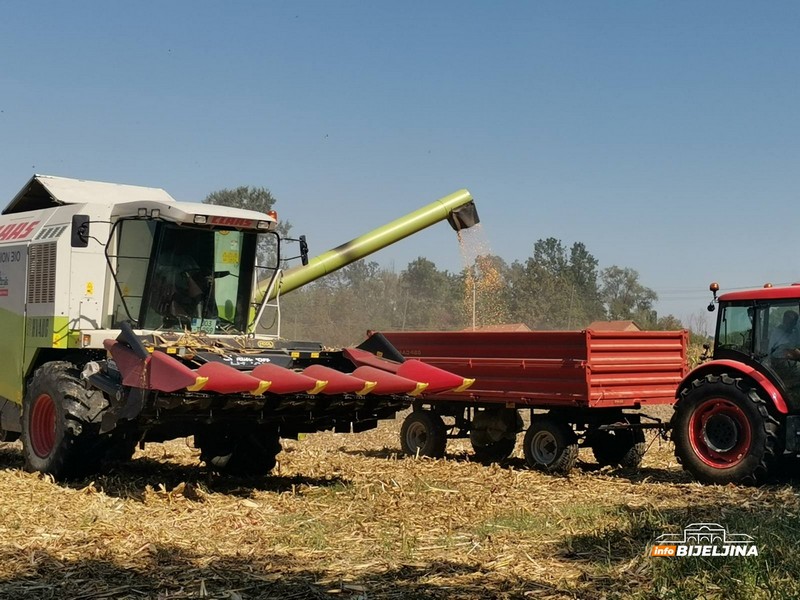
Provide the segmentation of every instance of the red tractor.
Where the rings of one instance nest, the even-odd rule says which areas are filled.
[[[758,483],[782,469],[785,461],[796,455],[800,449],[800,349],[800,328],[797,323],[800,312],[800,285],[773,287],[769,284],[760,289],[726,293],[717,298],[718,284],[712,283],[710,289],[715,297],[708,307],[711,312],[719,305],[713,351],[713,355],[690,373],[679,385],[672,425],[676,456],[679,462],[701,482],[717,484],[738,483]]]

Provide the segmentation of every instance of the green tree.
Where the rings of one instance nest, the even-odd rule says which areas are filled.
[[[669,313],[668,315],[658,318],[653,329],[658,330],[677,330],[684,329],[684,326],[681,320]]]
[[[616,265],[604,269],[601,274],[601,296],[606,308],[608,320],[626,320],[631,319],[644,328],[649,328],[655,325],[657,317],[653,307],[658,298],[656,292],[642,285],[639,281],[639,273],[633,268],[622,268]]]
[[[514,262],[508,272],[510,320],[521,321],[536,329],[573,329],[585,327],[590,321],[603,317],[604,311],[598,286],[597,269],[598,261],[589,253],[584,244],[576,241],[568,251],[562,241],[552,237],[538,240],[534,245],[533,254],[525,263]]]
[[[264,213],[273,210],[276,200],[267,188],[261,187],[240,186],[233,189],[223,189],[210,193],[202,202],[206,204],[221,205],[244,209]]]
[[[601,317],[605,312],[601,298],[597,272],[598,261],[586,248],[582,242],[575,242],[570,249],[568,273],[574,287],[570,294],[578,297],[579,301],[573,303],[575,309],[570,314],[571,319],[575,318],[584,326]]]
[[[223,189],[212,192],[203,200],[203,204],[219,205],[255,211],[265,214],[273,209],[277,201],[267,188],[261,187],[240,186],[233,189]],[[259,264],[265,266],[275,266],[276,246],[274,236],[261,234],[257,251]],[[278,223],[278,231],[282,237],[288,237],[292,225],[287,221]]]
[[[462,278],[446,271],[440,271],[432,261],[420,257],[410,263],[400,275],[400,295],[397,315],[400,329],[435,330],[456,329],[464,327],[463,312],[453,308],[461,305],[464,291]]]
[[[367,330],[385,330],[399,328],[396,324],[400,293],[398,285],[399,278],[397,274],[381,268],[376,262],[368,262],[360,260],[288,294],[281,299],[283,322],[282,334],[290,338],[323,341],[327,344],[342,346],[356,344],[364,340]]]

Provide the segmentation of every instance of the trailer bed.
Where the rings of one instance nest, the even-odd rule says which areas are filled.
[[[675,389],[688,372],[687,361],[688,331],[638,331],[632,332],[598,331],[589,329],[581,331],[478,332],[389,332],[384,334],[403,356],[416,359],[476,380],[467,392],[438,394],[427,398],[432,401],[447,400],[481,404],[493,403],[536,408],[580,407],[585,408],[639,408],[646,405],[671,404],[675,402]]]

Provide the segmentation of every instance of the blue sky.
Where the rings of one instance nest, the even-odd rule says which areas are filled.
[[[308,237],[314,255],[460,188],[467,187],[475,196],[492,251],[509,261],[529,257],[535,240],[550,237],[583,242],[604,267],[615,264],[638,269],[642,282],[660,294],[659,311],[685,318],[704,311],[711,279],[729,289],[800,280],[798,179],[800,174],[800,4],[788,2],[186,2],[3,2],[0,11],[0,197],[10,199],[34,172],[160,187],[181,200],[200,200],[213,190],[247,184],[271,188],[280,214]],[[401,269],[420,254],[453,271],[462,266],[456,238],[444,223],[374,255],[381,264]]]

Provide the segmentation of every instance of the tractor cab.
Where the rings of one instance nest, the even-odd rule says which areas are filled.
[[[800,286],[776,288],[770,286],[761,289],[727,293],[720,296],[714,351],[714,360],[735,360],[748,364],[761,372],[784,392],[789,405],[800,406],[800,321]]]

